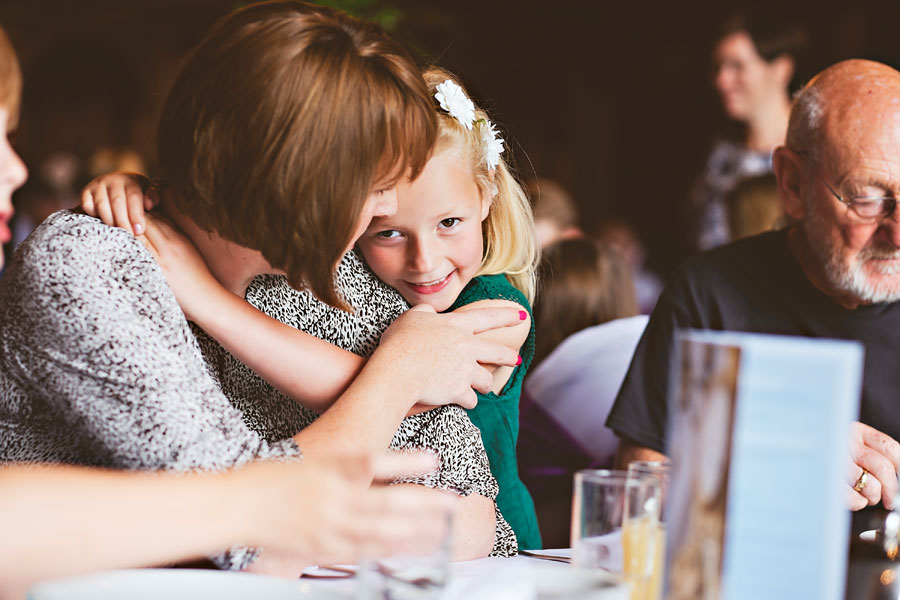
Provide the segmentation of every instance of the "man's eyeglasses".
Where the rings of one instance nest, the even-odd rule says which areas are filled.
[[[837,200],[844,204],[858,216],[865,220],[872,221],[890,217],[895,211],[897,204],[897,199],[893,197],[867,197],[863,196],[846,199],[836,192],[834,189],[823,176],[822,181]]]

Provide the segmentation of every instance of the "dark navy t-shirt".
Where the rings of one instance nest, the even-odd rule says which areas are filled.
[[[647,326],[607,422],[608,427],[639,444],[661,452],[665,450],[666,404],[670,360],[676,330],[684,328],[739,331],[841,339],[860,340],[865,346],[865,362],[860,414],[860,421],[900,440],[900,302],[866,305],[849,311],[812,285],[789,249],[787,229],[751,237],[695,256],[681,267],[663,292]]]

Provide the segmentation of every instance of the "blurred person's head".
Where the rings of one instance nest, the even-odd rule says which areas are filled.
[[[806,43],[806,38],[802,30],[784,24],[777,14],[748,14],[731,17],[723,26],[714,49],[715,76],[714,82],[726,114],[732,119],[741,122],[752,121],[759,113],[767,111],[772,104],[789,101],[790,89],[796,84],[798,58]]]
[[[162,112],[158,134],[161,191],[173,199],[174,207],[201,228],[237,245],[258,251],[274,270],[283,270],[294,287],[307,287],[325,302],[340,306],[332,275],[339,259],[365,229],[373,214],[396,211],[394,184],[400,177],[421,171],[435,138],[435,116],[421,73],[405,49],[374,24],[360,21],[334,9],[296,1],[256,3],[225,16],[183,62]]]
[[[575,238],[558,242],[545,251],[539,274],[541,287],[535,307],[536,345],[534,362],[535,366],[549,355],[565,338],[586,328],[620,318],[638,315],[638,310],[630,267],[619,251],[610,246],[598,244],[587,238]]]
[[[617,218],[607,218],[597,228],[596,238],[601,244],[610,246],[618,251],[633,269],[638,269],[642,268],[646,259],[646,248],[634,228],[628,223]]]
[[[0,26],[0,126],[2,133],[0,140],[0,268],[4,262],[2,245],[12,240],[8,223],[13,213],[12,200],[12,193],[24,183],[27,177],[27,171],[21,159],[12,148],[8,136],[16,127],[18,123],[22,83],[21,70],[14,50],[4,30]]]
[[[728,209],[728,222],[731,235],[731,239],[739,239],[775,229],[784,224],[784,211],[778,195],[777,182],[774,174],[769,173],[742,179],[726,194],[726,202]]]
[[[552,180],[544,178],[530,180],[526,185],[531,200],[536,234],[541,248],[546,248],[561,239],[571,238],[581,235],[578,209],[569,193],[559,184]]]
[[[862,60],[848,60],[833,65],[816,76],[797,96],[790,118],[786,146],[777,149],[773,161],[781,197],[786,212],[797,224],[791,231],[792,250],[811,281],[843,306],[854,309],[859,304],[900,301],[900,215],[896,210],[896,199],[900,193],[900,93],[900,73],[884,64]]]

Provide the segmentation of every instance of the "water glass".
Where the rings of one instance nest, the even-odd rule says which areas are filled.
[[[446,534],[440,545],[435,551],[420,555],[402,555],[383,558],[366,558],[360,561],[358,575],[357,600],[433,600],[441,596],[449,578],[451,528],[452,516],[448,514]]]
[[[661,497],[661,484],[658,478],[628,476],[627,471],[605,470],[584,470],[576,473],[574,487],[571,538],[574,566],[585,568],[599,568],[623,575],[632,585],[632,598],[644,598],[652,575],[655,556]]]

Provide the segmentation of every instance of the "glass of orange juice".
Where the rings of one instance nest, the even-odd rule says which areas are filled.
[[[571,537],[574,567],[599,568],[623,575],[632,587],[632,600],[642,600],[647,597],[655,555],[661,493],[661,485],[658,478],[628,476],[627,471],[605,470],[584,470],[576,473],[574,487]]]
[[[640,551],[630,553],[626,549],[626,571],[630,570],[632,578],[637,581],[636,588],[640,587],[642,593],[633,596],[633,600],[660,600],[662,593],[663,571],[665,556],[665,499],[669,475],[669,461],[633,461],[628,466],[627,474],[629,478],[657,480],[661,489],[659,512],[656,518],[645,516],[625,522],[623,528],[626,533],[622,538],[626,548],[632,545]],[[649,536],[653,537],[651,554],[641,548]]]

